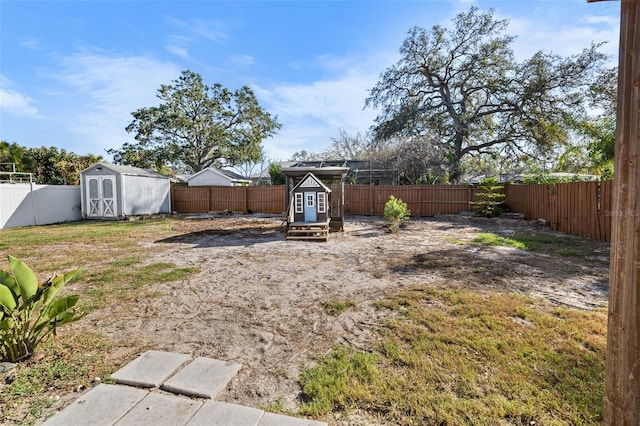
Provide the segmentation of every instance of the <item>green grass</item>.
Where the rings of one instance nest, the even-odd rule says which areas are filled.
[[[355,302],[351,301],[330,301],[322,303],[325,310],[329,315],[338,316],[343,312],[351,307],[355,307],[356,306]]]
[[[512,247],[525,250],[527,247],[525,243],[516,239],[503,237],[495,234],[489,233],[480,233],[474,238],[473,243],[487,245]]]
[[[442,424],[455,425],[478,424],[599,424],[602,420],[606,319],[605,311],[584,312],[550,307],[540,308],[540,302],[517,296],[492,293],[484,295],[462,291],[417,288],[378,303],[379,308],[397,313],[378,333],[379,342],[369,354],[341,347],[302,375],[304,401],[300,413],[319,417],[335,411],[363,410],[391,424],[406,425]]]
[[[163,245],[149,249],[148,244],[173,235],[171,220],[157,220],[105,222],[85,222],[0,230],[0,270],[8,270],[6,255],[11,254],[25,261],[42,281],[54,271],[63,272],[79,266],[81,271],[63,291],[80,294],[78,309],[88,312],[122,303],[133,303],[140,297],[161,297],[160,291],[149,289],[153,283],[183,280],[197,272],[197,268],[179,266],[170,262],[156,262],[148,260],[148,252],[162,252]],[[14,382],[9,385],[0,384],[0,424],[33,424],[56,403],[56,395],[61,396],[71,393],[78,386],[89,386],[92,378],[101,377],[103,382],[108,380],[108,373],[118,368],[113,361],[105,358],[111,347],[104,337],[87,332],[79,333],[73,330],[83,329],[84,318],[76,324],[59,332],[58,337],[36,348],[36,352],[45,355],[41,360],[38,356],[19,364]],[[107,310],[101,320],[116,321]],[[141,351],[141,345],[131,344],[130,351]]]
[[[446,241],[453,244],[462,245],[478,244],[483,245],[512,247],[533,252],[544,252],[564,257],[583,257],[591,254],[591,250],[580,248],[576,248],[577,241],[571,237],[558,234],[553,234],[529,231],[518,231],[507,237],[502,236],[494,233],[478,233],[471,241],[452,238],[445,238]]]
[[[104,337],[96,333],[84,333],[68,338],[47,342],[40,347],[38,351],[39,356],[20,364],[14,372],[15,380],[0,393],[0,406],[5,407],[0,412],[0,423],[4,424],[11,423],[26,425],[32,424],[42,416],[44,412],[56,402],[56,396],[61,396],[70,392],[78,386],[90,387],[92,378],[101,377],[108,381],[107,371],[109,367],[104,359],[103,354],[110,346]],[[30,402],[25,406],[24,401]]]

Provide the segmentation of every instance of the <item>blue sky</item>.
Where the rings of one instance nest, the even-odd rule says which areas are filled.
[[[156,89],[178,78],[182,70],[189,69],[202,75],[206,84],[220,83],[232,90],[248,84],[255,92],[262,106],[277,116],[283,127],[277,136],[263,142],[266,154],[272,160],[287,160],[296,150],[319,151],[327,147],[342,128],[349,133],[366,130],[372,125],[377,111],[364,108],[364,100],[382,72],[399,59],[398,50],[411,26],[449,25],[455,14],[474,5],[484,10],[494,7],[497,17],[510,19],[509,32],[518,36],[513,46],[520,60],[539,50],[565,55],[577,54],[592,42],[608,42],[601,50],[613,55],[612,63],[617,63],[620,2],[589,3],[585,0],[438,0],[210,1],[58,1],[0,0],[0,139],[29,147],[54,146],[81,154],[92,153],[110,158],[104,151],[134,140],[124,129],[131,120],[131,111],[157,104]]]

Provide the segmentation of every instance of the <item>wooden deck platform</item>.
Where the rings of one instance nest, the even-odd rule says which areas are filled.
[[[329,222],[290,222],[288,226],[287,236],[287,240],[322,240],[327,241],[329,234]]]

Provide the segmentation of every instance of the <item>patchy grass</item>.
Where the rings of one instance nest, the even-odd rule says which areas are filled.
[[[518,231],[507,237],[492,233],[479,233],[470,241],[451,238],[444,239],[452,244],[463,245],[477,244],[484,245],[513,247],[519,249],[536,252],[544,252],[565,257],[583,257],[592,254],[590,250],[575,246],[579,242],[570,236],[559,234],[555,234],[527,231]]]
[[[20,258],[30,265],[41,281],[55,270],[64,271],[79,266],[82,270],[64,291],[80,294],[78,308],[86,312],[107,307],[114,304],[131,302],[140,297],[159,297],[160,293],[148,291],[148,287],[155,283],[182,280],[197,272],[197,267],[179,267],[173,263],[145,261],[145,254],[151,249],[139,243],[149,243],[174,235],[171,229],[171,220],[157,220],[104,222],[84,222],[0,230],[0,269],[7,270],[6,255],[11,254]],[[37,356],[26,362],[21,363],[15,373],[15,380],[8,385],[0,384],[0,424],[33,424],[57,401],[57,397],[70,393],[79,386],[89,386],[93,378],[100,377],[103,382],[108,379],[107,373],[118,367],[109,364],[104,355],[111,345],[99,334],[71,332],[74,328],[63,328],[58,334],[58,338],[44,344],[37,350],[45,357],[41,359]],[[152,250],[163,250],[159,245]]]
[[[325,310],[329,315],[338,316],[343,312],[350,308],[356,306],[355,302],[351,301],[330,301],[322,303]]]
[[[601,424],[604,391],[606,311],[588,312],[556,308],[524,297],[494,293],[482,294],[460,291],[417,288],[378,303],[379,308],[395,312],[394,317],[379,332],[380,341],[369,354],[341,347],[302,375],[304,401],[300,413],[319,417],[335,411],[347,412],[357,407],[392,424],[405,425],[446,424],[450,425],[483,424]]]
[[[473,239],[473,243],[487,245],[512,247],[520,249],[526,249],[527,247],[524,243],[515,239],[503,237],[495,234],[489,233],[480,233]]]
[[[0,385],[0,405],[4,409],[0,413],[0,422],[26,425],[32,424],[42,416],[45,410],[55,404],[60,397],[82,387],[88,387],[95,378],[99,378],[101,382],[109,382],[108,373],[112,368],[104,358],[104,353],[110,346],[106,339],[97,333],[77,332],[70,333],[68,329],[64,331],[64,338],[45,343],[34,357],[28,361],[20,364],[12,373],[12,383]]]

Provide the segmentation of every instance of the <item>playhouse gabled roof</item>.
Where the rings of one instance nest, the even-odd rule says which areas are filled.
[[[299,188],[310,187],[315,187],[313,188],[319,187],[323,188],[327,192],[331,192],[331,189],[326,185],[312,173],[310,172],[305,175],[305,176],[301,181],[292,188],[291,192],[292,192]]]

